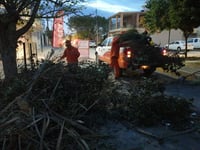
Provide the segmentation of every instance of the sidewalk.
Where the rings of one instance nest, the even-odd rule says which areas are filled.
[[[185,66],[178,70],[178,71],[180,74],[180,76],[175,75],[175,73],[167,72],[165,72],[162,68],[158,68],[157,67],[156,72],[166,75],[164,76],[168,76],[175,79],[182,79],[192,81],[192,80],[195,81],[199,80],[200,82],[200,60],[189,60],[191,61],[187,61],[185,62]]]
[[[181,74],[181,75],[185,77],[189,80],[193,79],[194,80],[200,80],[200,60],[190,60],[192,61],[187,61],[185,62],[185,66],[183,67],[179,70]]]

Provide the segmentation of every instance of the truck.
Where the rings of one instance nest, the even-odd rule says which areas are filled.
[[[150,44],[149,37],[145,35],[140,34],[136,32],[133,35],[129,36],[131,34],[123,35],[122,38],[125,41],[129,40],[130,41],[128,45],[126,46],[120,47],[118,62],[120,69],[120,74],[129,69],[136,70],[140,70],[144,76],[149,76],[155,71],[157,67],[161,67],[166,70],[171,70],[175,71],[181,67],[183,66],[183,65],[180,59],[176,55],[176,58],[171,56],[169,57],[167,54],[167,49],[161,47],[155,44]],[[111,47],[114,36],[109,36],[111,37],[108,37],[99,44],[98,45],[95,50],[96,60],[99,64],[103,62],[107,64],[111,64]]]

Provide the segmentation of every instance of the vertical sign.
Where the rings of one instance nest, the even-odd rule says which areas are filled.
[[[62,16],[64,13],[64,11],[61,11],[57,12],[56,16],[60,16],[62,17],[54,18],[53,25],[53,39],[52,46],[54,47],[58,47],[56,48],[62,47],[64,34],[63,21],[63,16]]]

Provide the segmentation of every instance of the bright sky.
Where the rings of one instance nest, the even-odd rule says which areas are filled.
[[[143,6],[145,5],[145,1],[147,0],[88,0],[87,5],[90,8],[97,9],[97,11],[102,11],[109,14],[114,14],[118,12],[135,11],[140,11],[144,9]]]

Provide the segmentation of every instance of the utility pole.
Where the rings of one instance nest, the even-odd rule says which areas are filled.
[[[99,32],[98,29],[99,31],[98,27],[99,29],[98,25],[98,21],[97,12],[97,8],[96,11],[96,42],[98,45],[99,39]]]

